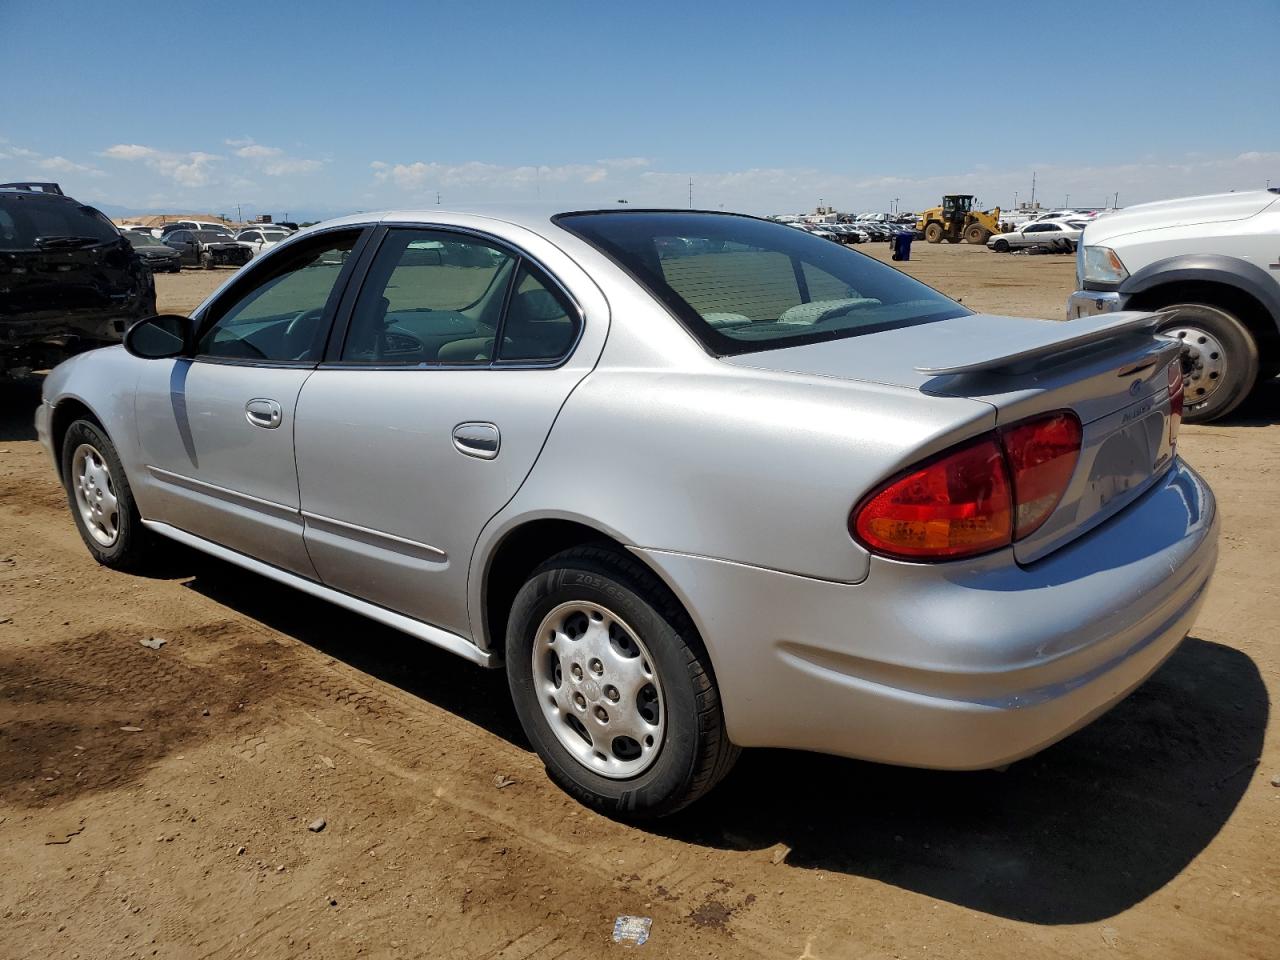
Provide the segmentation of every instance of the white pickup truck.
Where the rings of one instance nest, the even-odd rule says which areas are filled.
[[[1206,422],[1228,414],[1249,394],[1259,379],[1280,374],[1280,189],[1212,195],[1140,205],[1097,219],[1086,228],[1077,250],[1077,291],[1068,299],[1068,319],[1119,310],[1160,311],[1166,315],[1158,328],[1165,334],[1181,338],[1188,348],[1184,364],[1186,392],[1185,418],[1189,422]]]

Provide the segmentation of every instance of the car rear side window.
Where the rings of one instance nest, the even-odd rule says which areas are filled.
[[[738,215],[672,211],[562,214],[554,222],[600,249],[646,287],[710,351],[724,356],[860,335],[886,329],[968,315],[966,308],[895,269],[831,241],[782,224]]]
[[[576,340],[579,327],[575,312],[561,292],[552,284],[543,280],[526,264],[521,265],[503,323],[498,354],[498,361],[551,362],[567,354]]]
[[[490,363],[494,358],[496,338],[517,257],[479,238],[449,232],[403,228],[389,230],[371,266],[355,305],[341,356],[341,362],[387,365],[458,364]]]

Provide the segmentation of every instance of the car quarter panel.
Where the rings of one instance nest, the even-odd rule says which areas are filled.
[[[487,557],[506,534],[529,518],[551,516],[580,520],[634,546],[714,558],[842,582],[856,582],[866,578],[870,556],[847,532],[850,509],[878,482],[922,458],[993,426],[994,408],[969,399],[928,397],[906,388],[736,368],[704,356],[694,369],[633,369],[610,365],[612,341],[600,365],[568,400],[533,471],[511,503],[486,531],[477,552]],[[472,609],[481,609],[481,583],[472,582]]]
[[[1195,619],[1216,561],[1218,520],[1212,494],[1196,474],[1180,462],[1159,485],[1103,526],[1034,565],[1018,567],[1007,550],[971,561],[932,565],[873,559],[866,582],[856,585],[832,583],[656,550],[636,550],[662,576],[687,606],[713,659],[730,737],[739,745],[809,749],[871,760],[937,768],[974,769],[1000,765],[1037,751],[1088,722],[1139,684],[1175,649]]]

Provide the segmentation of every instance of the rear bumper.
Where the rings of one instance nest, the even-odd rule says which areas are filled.
[[[1126,297],[1120,293],[1083,290],[1079,290],[1070,295],[1067,304],[1067,319],[1072,320],[1093,315],[1123,310]]]
[[[1179,461],[1156,487],[1102,526],[1036,563],[1019,568],[1007,552],[957,564],[927,565],[874,560],[868,580],[856,585],[820,581],[709,559],[639,549],[690,609],[712,656],[731,739],[740,745],[797,748],[910,766],[973,770],[1000,765],[1039,751],[1094,719],[1142,682],[1172,653],[1194,622],[1216,562],[1218,522],[1213,494],[1195,472]]]

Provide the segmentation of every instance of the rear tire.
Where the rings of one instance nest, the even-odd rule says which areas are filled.
[[[937,222],[931,222],[925,226],[924,237],[927,243],[936,244],[942,242],[944,231],[942,225]]]
[[[555,555],[536,569],[515,597],[508,622],[506,654],[509,687],[523,728],[554,782],[579,801],[606,814],[636,818],[658,817],[673,813],[704,795],[727,773],[740,752],[728,739],[710,660],[685,610],[660,580],[632,557],[605,546],[582,546]]]
[[[1185,394],[1184,421],[1191,424],[1211,422],[1230,413],[1248,396],[1257,381],[1259,364],[1257,344],[1245,325],[1234,315],[1216,306],[1198,303],[1182,303],[1156,308],[1167,317],[1158,325],[1158,331],[1181,340],[1192,352],[1193,370],[1184,374]]]
[[[143,525],[127,478],[115,447],[100,426],[88,420],[76,420],[68,429],[63,440],[61,453],[62,475],[69,505],[78,530],[90,553],[98,563],[114,569],[133,570],[142,568],[155,552],[154,538]]]

